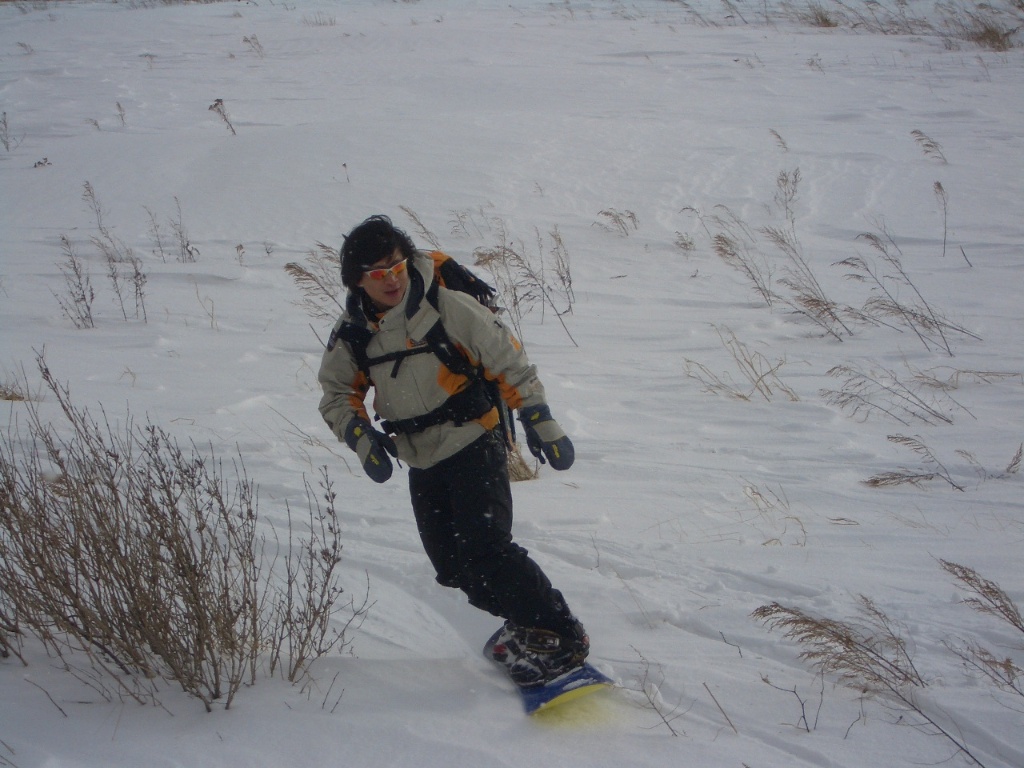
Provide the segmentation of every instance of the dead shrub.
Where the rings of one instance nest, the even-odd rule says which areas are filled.
[[[180,445],[172,435],[152,423],[136,424],[129,413],[121,426],[73,405],[68,388],[57,382],[40,354],[37,361],[44,383],[65,417],[66,425],[46,423],[36,399],[25,404],[27,429],[8,431],[0,444],[0,653],[18,652],[16,642],[32,635],[74,676],[109,700],[126,698],[157,705],[160,680],[175,683],[211,710],[216,701],[228,708],[242,685],[253,684],[261,668],[297,682],[314,659],[346,643],[345,632],[366,608],[350,601],[351,617],[340,625],[335,619],[343,593],[335,572],[342,556],[332,485],[324,472],[319,493],[306,486],[310,522],[301,537],[293,530],[290,511],[282,574],[275,570],[279,550],[258,525],[258,486],[247,474],[241,455],[227,463],[194,444]]]

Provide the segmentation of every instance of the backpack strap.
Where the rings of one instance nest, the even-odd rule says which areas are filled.
[[[424,337],[430,348],[446,367],[455,374],[462,375],[470,379],[482,377],[482,367],[472,365],[468,359],[455,345],[450,339],[440,319],[439,319]],[[439,285],[435,280],[426,292],[425,297],[432,307],[440,313],[438,299]]]
[[[439,320],[426,336],[439,358],[453,373],[464,375],[472,381],[472,389],[482,389],[489,404],[497,408],[502,431],[510,448],[515,446],[516,430],[510,409],[502,398],[498,382],[486,379],[483,373],[483,366],[473,366],[466,357],[455,348]],[[493,312],[499,311],[492,305],[496,290],[478,278],[452,259],[441,254],[443,261],[439,261],[436,252],[432,255],[435,262],[435,274],[444,278],[446,266],[455,267],[456,273],[449,268],[448,278],[455,283],[449,289],[468,293]],[[426,298],[438,312],[438,280],[435,280],[425,294]],[[469,282],[459,283],[466,278]],[[468,287],[475,284],[475,288]]]

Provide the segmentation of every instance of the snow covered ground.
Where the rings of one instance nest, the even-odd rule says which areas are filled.
[[[985,682],[946,647],[972,641],[1024,665],[1021,632],[962,603],[970,595],[939,566],[944,559],[976,569],[1024,606],[1022,474],[1011,464],[1024,436],[1024,132],[1023,49],[995,52],[929,32],[884,35],[868,24],[815,29],[779,4],[513,0],[297,2],[193,5],[90,2],[0,3],[0,103],[5,119],[0,165],[0,374],[8,385],[25,371],[36,388],[35,349],[81,405],[145,416],[180,437],[244,456],[268,524],[282,521],[284,503],[304,504],[303,479],[327,464],[343,498],[346,589],[359,594],[368,575],[373,606],[347,653],[319,660],[305,689],[267,678],[215,713],[167,687],[161,709],[102,701],[29,645],[28,663],[0,661],[0,766],[594,766],[869,767],[968,762],[949,739],[914,726],[921,716],[823,678],[798,657],[802,648],[750,616],[772,601],[820,616],[857,621],[861,594],[893,620],[924,680],[918,705],[987,766],[1024,766],[1024,698]],[[309,320],[285,266],[374,213],[387,213],[425,247],[430,233],[463,263],[506,239],[538,261],[561,242],[569,255],[575,300],[563,326],[538,308],[523,319],[523,339],[547,386],[552,410],[576,443],[576,466],[516,485],[516,536],[544,567],[592,633],[593,661],[623,687],[546,722],[524,718],[509,684],[478,653],[496,622],[435,583],[415,533],[402,474],[377,487],[319,420],[315,374],[328,324]],[[859,256],[904,307],[925,302],[949,324],[922,338],[896,316],[874,325],[849,319],[832,334],[787,306],[796,269],[771,234],[805,263],[825,296],[858,309],[879,292],[836,262]],[[146,321],[123,317],[93,244],[97,218],[82,193],[89,183],[108,227],[144,261]],[[91,267],[96,328],[78,331],[60,310],[62,235]],[[181,224],[199,255],[193,264],[157,254],[151,224]],[[902,470],[937,474],[918,484],[869,487],[867,479]],[[890,386],[844,408],[825,391],[851,393],[854,380]],[[729,248],[776,296],[770,308],[747,276],[721,258]],[[878,238],[906,271],[902,281],[864,233]],[[762,395],[738,367],[745,359],[760,365]],[[937,22],[936,9],[914,0],[903,12]],[[4,402],[0,422],[13,423],[25,405]]]

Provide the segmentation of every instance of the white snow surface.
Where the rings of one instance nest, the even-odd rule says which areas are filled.
[[[817,615],[854,621],[863,594],[896,623],[927,685],[919,703],[987,766],[1024,766],[1024,700],[973,675],[946,645],[973,640],[1024,665],[1021,633],[969,607],[939,559],[971,566],[1024,606],[1022,473],[1007,470],[1024,436],[1024,186],[1024,56],[1020,47],[997,53],[930,33],[881,35],[863,27],[818,30],[787,15],[784,4],[581,0],[266,2],[197,5],[88,2],[0,3],[0,97],[10,148],[0,152],[0,373],[7,384],[24,375],[57,421],[34,365],[39,350],[80,406],[148,419],[227,458],[239,451],[258,486],[264,525],[282,524],[284,504],[305,504],[304,482],[326,464],[338,486],[344,526],[343,585],[358,597],[368,578],[372,609],[345,652],[318,660],[304,686],[265,677],[214,712],[164,684],[160,708],[102,700],[28,642],[26,660],[0,660],[0,765],[33,766],[708,766],[770,768],[968,765],[949,740],[913,726],[916,716],[820,674],[799,658],[801,647],[750,616],[772,601]],[[593,662],[622,686],[550,720],[525,718],[509,683],[479,653],[497,621],[435,583],[412,521],[402,467],[386,486],[373,484],[319,418],[316,373],[329,324],[310,320],[284,267],[374,213],[387,213],[425,247],[425,228],[460,262],[506,240],[549,264],[555,231],[569,254],[575,302],[561,320],[538,307],[523,319],[523,339],[545,382],[552,411],[576,444],[575,466],[514,485],[517,540],[529,549],[590,631]],[[770,308],[746,278],[716,255],[711,237],[731,231],[784,297],[788,261],[762,230],[788,226],[779,183],[800,173],[791,221],[800,250],[827,295],[858,308],[871,293],[835,263],[856,255],[883,269],[865,233],[891,235],[913,285],[936,312],[973,335],[947,331],[951,354],[902,326],[853,322],[838,339],[777,301]],[[949,382],[916,390],[943,419],[841,409],[821,392],[842,387],[834,366]],[[87,181],[103,206],[106,225],[143,260],[148,321],[123,318],[93,244],[97,222],[82,193]],[[97,327],[78,331],[60,310],[62,234],[91,267]],[[178,207],[199,258],[186,265],[154,254],[150,211],[166,230]],[[770,398],[755,392],[723,342],[734,338],[777,374]],[[877,489],[864,481],[883,472],[940,468],[947,476]],[[732,383],[747,399],[709,390],[710,374]],[[4,401],[0,419],[10,429],[25,405]],[[886,438],[917,437],[934,461]],[[903,303],[915,300],[910,286],[886,280]],[[235,132],[209,107],[220,98]]]

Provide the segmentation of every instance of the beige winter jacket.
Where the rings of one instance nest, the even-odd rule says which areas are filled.
[[[366,351],[370,359],[423,344],[424,336],[440,317],[447,336],[474,365],[483,364],[486,378],[498,381],[503,398],[510,408],[545,404],[544,389],[519,342],[499,318],[469,295],[439,287],[437,311],[424,296],[434,279],[433,254],[418,252],[410,264],[410,285],[401,303],[377,319],[367,319],[360,306],[359,296],[349,292],[346,311],[335,325],[317,377],[324,392],[319,407],[322,417],[342,442],[349,422],[355,417],[370,418],[364,401],[371,387],[374,391],[371,410],[382,419],[394,421],[428,414],[469,384],[467,377],[450,372],[432,352],[404,357],[395,373],[393,362],[375,365],[370,369],[370,381],[360,370],[348,344],[338,339],[339,330],[345,322],[361,325],[373,332]],[[479,419],[456,426],[450,421],[413,434],[395,436],[400,459],[417,468],[427,468],[455,454],[495,426],[498,420],[496,409]]]

